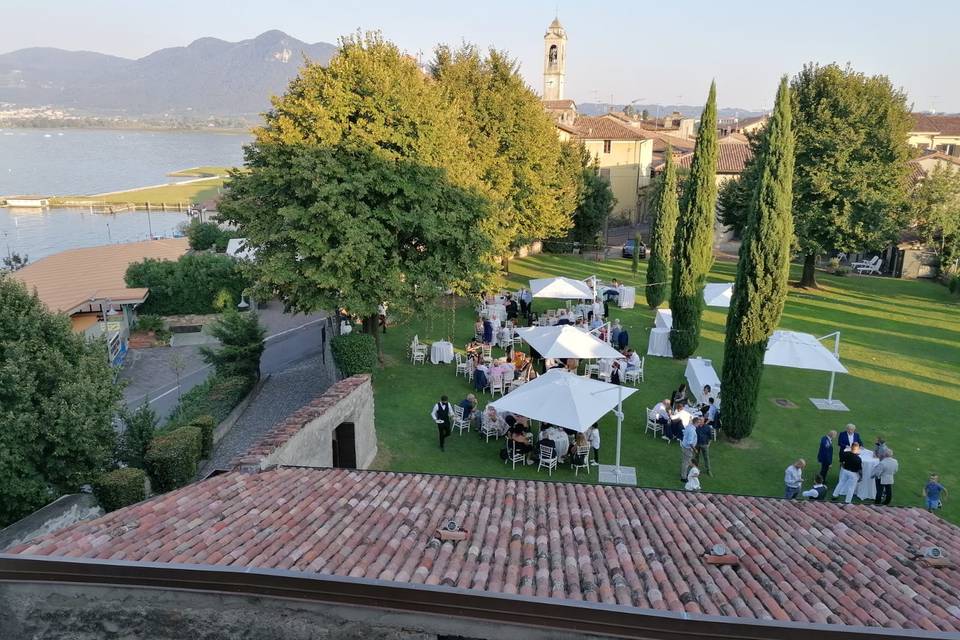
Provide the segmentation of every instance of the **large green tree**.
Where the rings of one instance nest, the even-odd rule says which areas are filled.
[[[716,99],[715,83],[711,83],[707,101],[702,114],[689,176],[684,187],[680,215],[675,236],[670,304],[673,320],[670,338],[674,358],[683,359],[693,354],[698,346],[703,306],[703,286],[713,261],[713,227],[716,215],[717,194],[716,169],[718,153]]]
[[[920,238],[926,245],[937,252],[942,269],[957,272],[956,260],[960,257],[960,168],[943,163],[935,166],[915,188],[912,200],[912,212],[913,222]]]
[[[608,181],[600,177],[596,165],[589,165],[583,169],[583,187],[582,196],[574,212],[574,227],[572,231],[572,238],[583,245],[593,245],[597,244],[598,237],[616,202]]]
[[[655,210],[650,239],[650,250],[646,280],[646,300],[650,308],[658,308],[666,298],[669,271],[676,228],[679,216],[677,173],[671,147],[668,146],[665,156],[665,168],[659,179],[655,195]]]
[[[109,466],[117,442],[112,424],[120,395],[107,361],[106,344],[102,341],[89,341],[72,331],[67,317],[50,313],[35,295],[29,294],[23,284],[8,276],[0,276],[0,527],[8,524],[65,493],[76,491]]]
[[[790,90],[785,76],[778,89],[774,111],[758,146],[759,182],[752,196],[744,229],[732,299],[728,315],[722,375],[724,432],[733,439],[740,439],[751,435],[755,424],[757,402],[767,341],[780,321],[787,294],[793,227],[792,204],[793,200],[794,144],[791,119]]]
[[[478,174],[492,203],[494,215],[484,220],[499,255],[531,240],[563,236],[573,224],[572,214],[576,205],[577,188],[561,168],[562,152],[555,126],[544,110],[540,100],[519,75],[517,63],[506,52],[491,50],[484,57],[475,46],[465,45],[458,49],[440,45],[436,50],[431,72],[447,101],[458,109],[460,126],[469,142],[465,152]]]
[[[265,347],[265,331],[255,312],[241,313],[230,307],[213,326],[211,334],[220,341],[219,348],[201,347],[200,350],[205,362],[214,366],[217,374],[223,377],[241,376],[250,379],[260,378],[260,360]]]
[[[910,168],[907,163],[911,151],[906,140],[912,123],[904,92],[894,88],[886,76],[868,76],[834,64],[821,66],[811,64],[805,67],[791,82],[796,147],[794,207],[797,240],[805,260],[801,286],[816,286],[815,266],[818,255],[831,250],[850,252],[881,249],[895,239],[907,219]]]
[[[260,295],[279,295],[291,308],[306,311],[344,307],[352,314],[366,318],[363,326],[379,340],[376,318],[378,304],[386,301],[394,314],[429,305],[447,289],[478,290],[490,281],[493,264],[491,235],[486,225],[495,216],[469,152],[469,139],[458,120],[459,115],[437,83],[422,73],[413,60],[375,34],[344,39],[337,54],[326,67],[308,63],[283,96],[277,97],[246,153],[246,171],[234,173],[220,208],[220,219],[234,223],[257,253],[254,267]]]

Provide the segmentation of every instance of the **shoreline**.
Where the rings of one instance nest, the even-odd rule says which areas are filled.
[[[27,126],[19,126],[9,123],[0,123],[0,131],[89,131],[148,132],[185,133],[211,133],[227,135],[252,135],[253,128],[223,128],[219,127],[209,128],[198,128],[166,127],[145,125],[133,126],[74,126],[66,125],[62,126],[46,125],[41,127]]]

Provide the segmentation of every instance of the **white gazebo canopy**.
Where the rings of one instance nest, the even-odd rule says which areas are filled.
[[[555,278],[530,279],[530,290],[534,298],[544,298],[578,300],[587,299],[591,300],[595,297],[592,289],[585,282],[565,277],[553,277]]]
[[[521,328],[515,330],[518,336],[544,357],[551,358],[615,359],[624,357],[619,352],[606,343],[589,333],[569,325],[560,325],[556,326]]]
[[[704,288],[703,294],[706,305],[716,307],[729,307],[731,302],[733,287],[733,283],[707,283]]]
[[[623,398],[635,393],[637,389],[582,377],[562,369],[551,369],[541,376],[519,387],[491,404],[500,412],[510,412],[543,422],[560,426],[579,432],[583,432],[605,415],[616,408]]]
[[[831,372],[828,398],[810,398],[811,402],[819,409],[842,411],[849,411],[843,401],[832,399],[836,373],[849,373],[839,360],[839,332],[835,332],[819,338],[807,333],[780,330],[775,332],[768,340],[767,347],[764,357],[764,364],[768,365]],[[834,348],[832,352],[820,342],[827,338],[834,338]]]
[[[842,373],[848,372],[836,356],[828,349],[812,334],[780,330],[774,332],[768,341],[766,352],[764,358],[764,364],[776,366]]]

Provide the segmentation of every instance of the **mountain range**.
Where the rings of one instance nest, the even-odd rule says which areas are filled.
[[[247,41],[231,42],[209,37],[198,39],[187,46],[162,49],[136,60],[86,51],[69,51],[53,48],[28,48],[0,55],[0,101],[18,106],[50,106],[75,110],[86,114],[130,117],[175,115],[202,118],[210,116],[250,116],[268,109],[270,95],[282,93],[306,58],[325,65],[335,53],[337,46],[322,42],[310,44],[273,29]]]

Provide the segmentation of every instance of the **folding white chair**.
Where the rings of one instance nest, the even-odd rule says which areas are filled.
[[[516,463],[526,464],[526,455],[518,450],[513,441],[508,441],[507,448],[507,457],[503,463],[511,462],[513,470],[515,470]]]
[[[573,455],[571,459],[571,467],[575,472],[575,476],[578,475],[578,470],[584,468],[589,476],[590,464],[589,460],[590,446],[586,446],[576,447]]]
[[[598,364],[598,368],[597,379],[603,381],[609,382],[610,380],[612,369],[612,360],[601,360]]]
[[[500,375],[491,375],[489,382],[489,390],[492,397],[496,395],[498,391],[502,397],[505,393],[504,380],[502,374]]]
[[[586,365],[587,377],[595,376],[599,375],[600,368],[598,362],[588,362]]]
[[[873,260],[856,268],[858,275],[869,275],[873,274],[880,275],[881,273],[882,259],[877,255]]]
[[[646,412],[646,423],[645,434],[652,431],[655,438],[662,433],[663,427],[656,419],[651,409],[647,407]]]
[[[558,459],[555,449],[551,447],[540,445],[539,447],[538,472],[545,467],[548,469],[548,475],[552,476],[552,470],[557,469]]]
[[[466,361],[461,353],[457,352],[455,355],[456,368],[455,372],[458,377],[461,374],[465,375],[469,380],[468,361]]]
[[[488,358],[492,358],[492,346],[485,344],[481,346],[481,354],[484,359]]]
[[[460,436],[465,431],[470,431],[470,425],[468,420],[464,418],[464,409],[459,405],[453,405],[454,415],[454,419],[452,427],[457,430]]]
[[[485,442],[489,442],[491,435],[496,440],[500,436],[497,425],[482,419],[479,431],[480,436],[485,437]]]
[[[642,378],[642,364],[641,368],[635,369],[625,369],[623,375],[623,381],[626,385],[626,383],[632,383],[634,387],[638,381]]]

